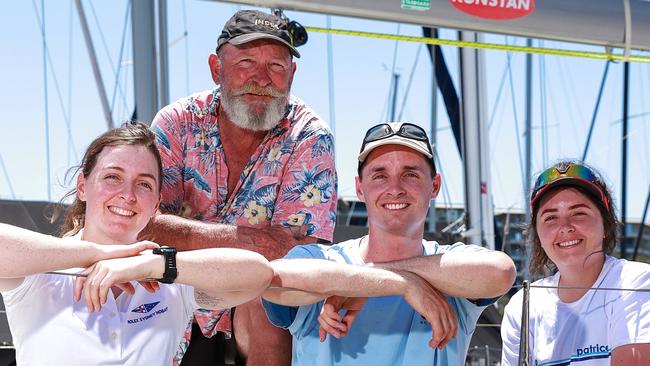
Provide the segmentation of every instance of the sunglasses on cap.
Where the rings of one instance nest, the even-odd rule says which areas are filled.
[[[433,155],[431,147],[429,143],[428,137],[424,129],[417,125],[409,123],[402,123],[398,131],[394,131],[390,124],[384,123],[373,127],[366,132],[360,151],[364,151],[365,147],[369,143],[396,135],[409,139],[425,142],[429,153]]]
[[[608,212],[610,210],[608,200],[605,194],[604,184],[598,176],[591,169],[584,165],[576,163],[571,163],[563,167],[553,167],[549,168],[540,174],[536,181],[531,196],[530,204],[532,209],[546,191],[551,188],[562,184],[579,186],[584,188],[599,199]]]

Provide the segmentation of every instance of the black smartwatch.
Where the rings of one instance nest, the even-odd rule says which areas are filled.
[[[153,249],[153,254],[162,255],[164,256],[165,268],[163,275],[163,277],[156,280],[162,283],[170,284],[174,282],[177,276],[176,257],[177,251],[175,247],[161,246],[163,247]]]

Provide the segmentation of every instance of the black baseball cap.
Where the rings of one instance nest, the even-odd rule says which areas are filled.
[[[299,58],[300,54],[293,45],[293,38],[288,28],[287,22],[279,18],[274,15],[254,10],[242,10],[235,13],[226,23],[219,37],[216,50],[218,51],[223,44],[228,43],[235,45],[241,45],[259,39],[270,39],[281,43],[285,45],[293,56]]]

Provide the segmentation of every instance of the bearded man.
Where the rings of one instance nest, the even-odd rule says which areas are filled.
[[[166,214],[156,215],[141,237],[186,250],[210,247],[234,247],[255,251],[270,259],[282,258],[296,243],[331,242],[335,223],[336,205],[336,176],[332,136],[324,122],[299,99],[289,94],[296,67],[292,57],[299,57],[286,21],[262,12],[246,10],[237,12],[226,24],[218,40],[216,50],[208,59],[212,78],[217,85],[214,90],[200,92],[179,100],[162,109],[152,123],[163,160],[164,174],[161,207]],[[270,325],[258,300],[240,306],[234,311],[216,312],[200,311],[196,313],[192,332],[186,332],[186,340],[181,344],[176,362],[186,353],[182,365],[223,365],[224,339],[235,335],[238,364],[259,365],[289,365],[291,357],[290,334]],[[189,334],[194,341],[187,342]]]

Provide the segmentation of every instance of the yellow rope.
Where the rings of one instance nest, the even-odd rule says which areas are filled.
[[[381,39],[430,44],[444,46],[466,47],[470,48],[530,53],[532,54],[564,56],[614,61],[620,61],[624,58],[622,54],[617,54],[593,52],[533,47],[487,43],[419,37],[368,32],[333,29],[314,27],[305,27],[306,30],[312,32],[325,33]],[[650,63],[650,56],[630,55],[627,62]]]

